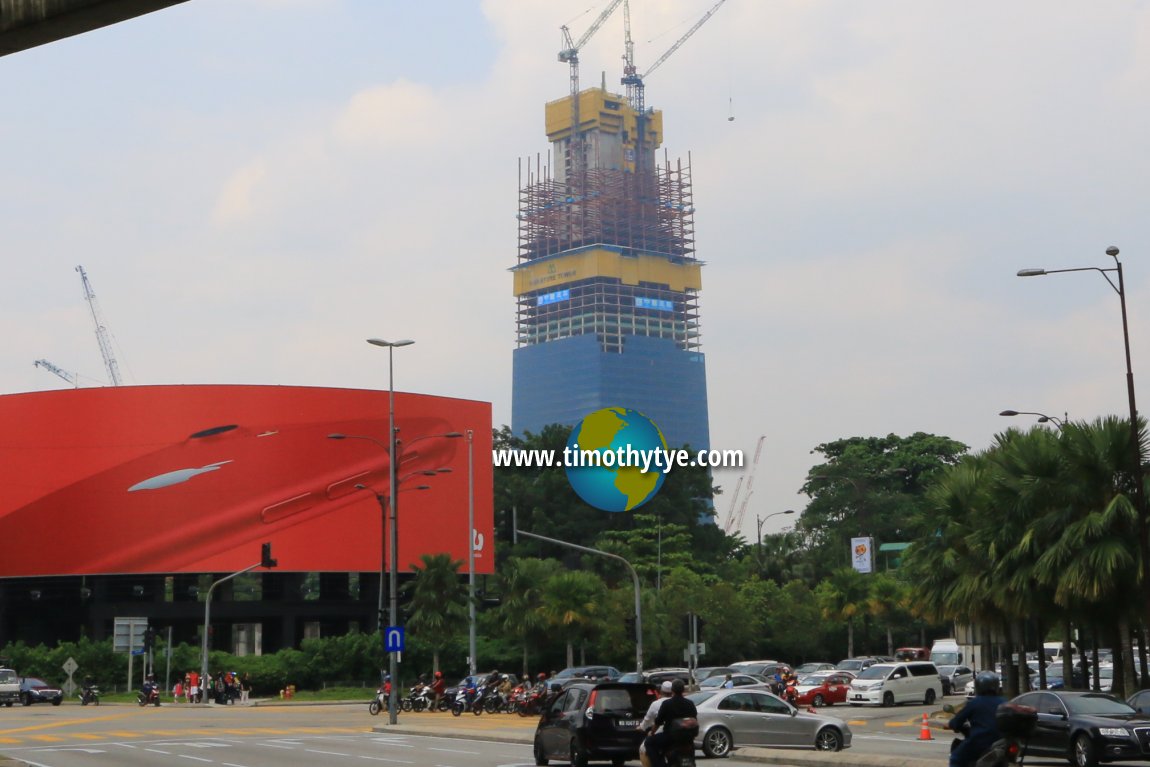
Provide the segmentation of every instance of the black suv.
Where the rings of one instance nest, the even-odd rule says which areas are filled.
[[[657,697],[656,688],[651,684],[634,683],[581,681],[572,683],[543,712],[535,734],[533,750],[536,765],[547,765],[551,759],[569,763],[574,767],[586,767],[589,761],[609,761],[617,767],[637,758],[639,748],[644,736],[637,728],[650,705]]]

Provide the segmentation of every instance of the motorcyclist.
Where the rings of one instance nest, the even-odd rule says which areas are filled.
[[[682,679],[675,679],[672,683],[672,696],[661,705],[655,718],[654,727],[656,732],[644,741],[645,750],[652,767],[666,767],[666,755],[669,750],[685,744],[691,744],[698,731],[696,706],[692,701],[684,696],[685,684]],[[689,720],[694,723],[693,727],[683,726],[683,720]]]
[[[996,717],[997,709],[1006,701],[999,693],[1000,679],[997,673],[989,671],[981,671],[975,677],[975,696],[968,701],[950,721],[947,726],[957,732],[964,732],[964,728],[970,727],[963,740],[951,753],[949,767],[966,767],[974,764],[977,759],[987,752],[1000,735]]]
[[[431,686],[431,689],[434,695],[434,702],[435,710],[438,710],[442,698],[446,688],[446,682],[441,671],[434,671],[434,680]]]
[[[158,702],[158,697],[159,693],[158,686],[155,680],[154,674],[148,674],[146,677],[141,689],[145,702]]]

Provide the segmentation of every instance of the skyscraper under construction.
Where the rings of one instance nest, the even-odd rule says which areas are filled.
[[[690,160],[656,159],[662,139],[662,113],[644,108],[640,80],[637,99],[610,93],[603,87],[579,91],[573,77],[573,95],[546,104],[546,130],[555,162],[538,157],[520,164],[518,262],[513,268],[517,337],[513,360],[513,432],[537,432],[550,423],[573,425],[598,408],[617,406],[634,408],[656,421],[671,447],[709,448],[709,433],[704,354],[700,350],[698,292],[701,288],[701,262],[696,259]]]

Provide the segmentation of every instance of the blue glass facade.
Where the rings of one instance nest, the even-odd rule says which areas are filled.
[[[582,335],[517,348],[513,354],[512,431],[521,434],[527,431],[539,433],[544,426],[555,423],[573,426],[589,413],[605,407],[618,406],[634,408],[652,419],[662,431],[670,448],[686,444],[697,450],[710,448],[704,354],[680,349],[674,340],[639,336],[624,337],[622,353],[604,352],[594,335]]]

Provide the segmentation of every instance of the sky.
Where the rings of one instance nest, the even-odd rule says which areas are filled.
[[[1115,291],[1091,271],[1019,280],[1019,268],[1111,268],[1107,246],[1122,248],[1135,383],[1150,381],[1150,98],[1150,4],[1125,0],[1054,4],[1040,0],[730,0],[646,81],[646,103],[663,111],[666,151],[692,163],[697,255],[705,263],[700,301],[713,448],[745,450],[748,467],[716,471],[718,517],[726,523],[738,477],[754,478],[740,530],[753,541],[756,518],[806,505],[800,489],[820,443],[853,436],[938,433],[982,451],[1009,426],[1032,427],[1033,417],[999,418],[1006,408],[1081,419],[1128,414],[1120,307]],[[108,382],[76,265],[87,271],[126,384],[222,383],[387,388],[387,356],[365,338],[415,339],[416,345],[395,350],[395,388],[492,402],[494,425],[510,424],[514,308],[510,267],[516,263],[518,160],[547,152],[543,105],[568,93],[568,68],[557,61],[563,23],[578,38],[607,0],[440,0],[194,0],[114,27],[0,58],[5,93],[0,113],[2,265],[0,394],[69,387],[33,361],[44,358],[95,386]],[[641,73],[711,6],[710,0],[631,0],[632,30]],[[583,85],[619,90],[624,25],[618,12],[581,52]],[[764,523],[764,533],[778,532],[796,517],[780,515]]]

